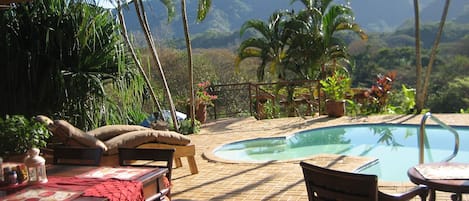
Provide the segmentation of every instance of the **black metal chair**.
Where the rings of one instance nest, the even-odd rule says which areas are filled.
[[[420,196],[421,200],[425,200],[428,194],[428,189],[423,186],[417,186],[409,191],[399,195],[392,195],[381,192],[378,189],[378,180],[376,175],[369,175],[332,170],[307,163],[301,161],[300,166],[302,167],[309,200],[312,201],[384,201],[392,200],[397,201],[409,200],[417,196]]]
[[[171,182],[171,177],[173,161],[174,153],[175,149],[165,149],[143,148],[118,148],[119,162],[120,166],[127,166],[150,167],[168,168],[168,173],[165,175],[169,182]],[[162,182],[157,180],[157,184],[156,185],[158,194],[154,197],[146,199],[149,200],[159,200],[161,197],[166,196],[170,197],[170,188],[162,188]]]
[[[64,165],[82,165],[97,166],[100,164],[103,152],[102,148],[97,147],[91,148],[93,147],[77,147],[63,146],[58,147],[53,147],[53,164]]]

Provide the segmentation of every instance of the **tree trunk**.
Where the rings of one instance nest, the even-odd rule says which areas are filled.
[[[141,0],[138,0],[134,2],[134,3],[139,21],[143,30],[148,44],[152,52],[152,57],[158,67],[161,79],[163,82],[164,87],[166,96],[170,105],[170,110],[174,127],[177,132],[179,130],[179,126],[177,121],[175,109],[174,105],[168,85],[165,76],[164,71],[161,65],[152,36],[149,28],[147,19],[145,15],[143,4]]]
[[[416,94],[415,98],[416,106],[416,112],[417,114],[421,113],[424,108],[427,96],[429,83],[432,70],[442,33],[446,19],[450,3],[450,0],[445,0],[445,5],[440,22],[438,32],[435,38],[434,44],[433,44],[431,53],[428,65],[425,72],[425,76],[422,76],[423,67],[421,62],[420,39],[420,32],[419,25],[420,27],[419,10],[419,4],[418,0],[414,0],[415,25],[416,56]]]
[[[130,50],[132,57],[136,64],[140,72],[144,78],[146,84],[150,92],[152,99],[157,106],[158,110],[162,113],[163,112],[160,104],[151,85],[151,83],[142,66],[129,39],[127,30],[126,28],[124,16],[123,17],[122,10],[120,0],[117,1],[118,5],[118,16],[121,27],[122,34],[126,43]]]
[[[194,89],[193,82],[194,84],[193,71],[192,48],[190,39],[188,23],[187,19],[186,6],[185,0],[181,0],[181,10],[183,23],[185,38],[186,46],[188,57],[189,82],[190,87],[189,85],[190,93],[189,91],[190,101],[190,105],[189,107],[190,109],[191,125],[193,131],[195,127],[195,98]]]
[[[420,43],[420,25],[419,8],[419,4],[418,0],[414,0],[415,30],[415,41],[416,61],[416,97],[415,95],[416,101],[416,110],[417,108],[416,114],[421,113],[421,112],[423,108],[423,102],[420,102],[423,100],[422,93],[421,83],[422,81],[422,74],[421,76],[422,69]]]
[[[422,96],[424,97],[423,104],[426,102],[426,98],[427,96],[429,83],[433,65],[435,60],[436,55],[443,30],[449,8],[450,0],[446,0],[445,3],[439,26],[438,32],[433,45],[429,61],[425,74],[425,79],[422,92],[423,94]]]

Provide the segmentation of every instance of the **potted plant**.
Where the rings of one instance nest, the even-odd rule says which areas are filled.
[[[329,117],[340,117],[345,115],[345,101],[347,93],[350,91],[350,86],[351,82],[350,78],[346,74],[339,71],[335,71],[332,75],[323,80],[320,81],[322,88],[326,95],[326,111]]]
[[[196,119],[201,123],[205,123],[206,120],[207,106],[213,106],[213,100],[217,99],[217,97],[218,96],[209,94],[208,90],[209,90],[211,84],[209,81],[205,81],[198,84],[197,83],[196,100]]]
[[[22,161],[26,152],[31,148],[43,148],[47,146],[47,141],[51,136],[45,125],[32,119],[28,119],[21,115],[14,115],[10,116],[8,115],[4,118],[0,118],[0,156],[4,158],[7,161]]]

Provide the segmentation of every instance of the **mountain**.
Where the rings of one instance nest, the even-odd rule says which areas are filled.
[[[200,23],[196,23],[197,6],[198,0],[186,0],[190,32],[194,36],[200,35],[208,33],[231,34],[239,30],[242,24],[246,21],[252,19],[256,19],[267,20],[270,15],[275,11],[281,9],[288,9],[299,10],[303,8],[302,4],[297,2],[290,4],[290,0],[212,0],[212,7],[206,19]],[[391,32],[406,22],[414,19],[413,5],[413,1],[409,0],[390,1],[388,0],[352,0],[350,4],[354,11],[357,22],[368,32]],[[182,24],[180,14],[180,6],[179,1],[173,1],[177,3],[176,11],[178,14],[171,23],[167,24],[167,12],[163,5],[160,1],[154,0],[145,2],[148,18],[152,31],[158,38],[175,39],[184,37]],[[422,23],[432,21],[437,21],[440,19],[444,2],[443,0],[420,0],[421,16]],[[465,0],[452,0],[447,20],[453,20],[466,21],[469,14],[469,3]],[[141,30],[132,4],[125,14],[127,25],[130,31],[137,32]],[[346,0],[339,0],[334,3],[344,3]]]

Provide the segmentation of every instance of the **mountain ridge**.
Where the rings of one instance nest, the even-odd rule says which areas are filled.
[[[298,2],[290,5],[290,0],[212,0],[212,7],[205,20],[199,23],[196,22],[197,8],[198,0],[187,0],[187,11],[190,31],[192,35],[202,34],[206,32],[227,33],[232,33],[238,31],[244,22],[251,19],[260,19],[266,21],[273,12],[279,9],[291,9],[296,10],[303,9],[303,5]],[[393,31],[407,21],[413,20],[414,14],[412,1],[366,0],[361,0],[359,1],[351,1],[350,5],[354,11],[357,23],[361,25],[364,30],[368,32],[389,32]],[[163,5],[158,1],[147,1],[145,3],[149,24],[154,34],[161,38],[170,38],[175,39],[184,37],[180,13],[180,4],[176,3],[176,10],[177,14],[175,18],[171,23],[167,23],[168,18],[166,10]],[[441,16],[444,1],[436,0],[421,0],[421,22],[438,21]],[[468,16],[469,10],[469,2],[462,2],[465,0],[453,0],[451,4],[447,19],[452,20],[460,18],[464,15]],[[132,5],[130,9],[124,12],[128,28],[130,32],[142,32]],[[340,0],[333,3],[344,3],[344,0]]]

